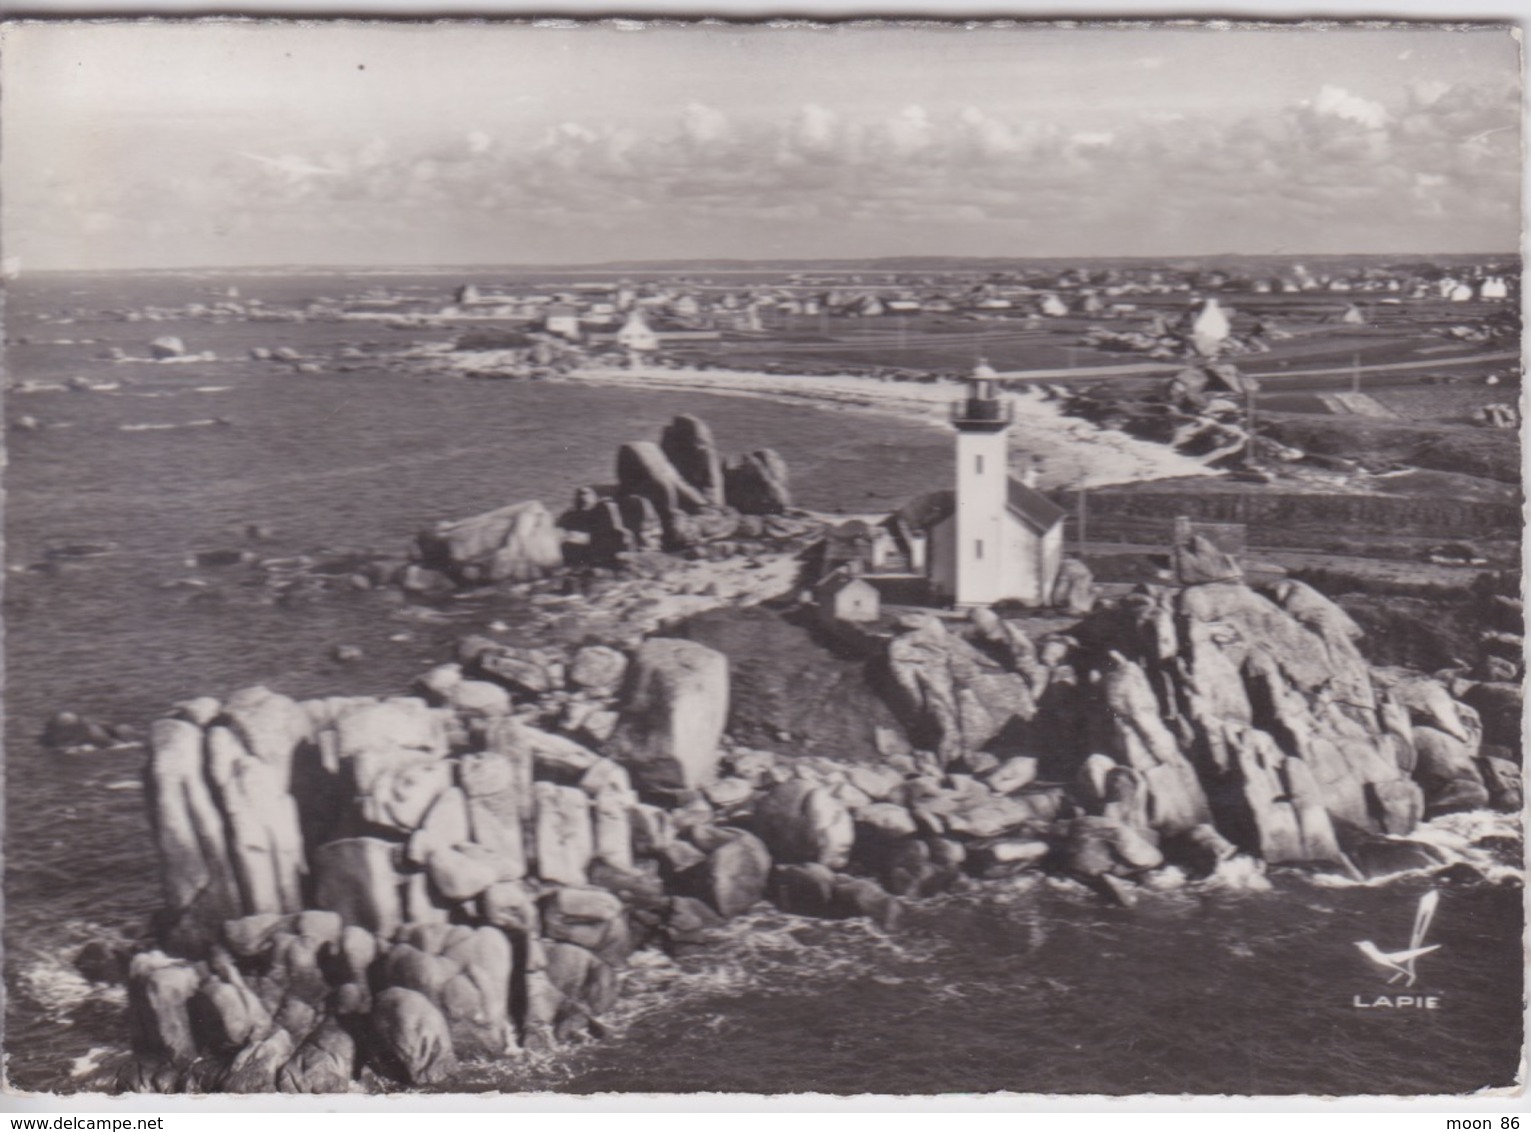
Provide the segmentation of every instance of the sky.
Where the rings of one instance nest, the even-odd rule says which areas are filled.
[[[1509,29],[1164,27],[832,27],[425,25],[140,21],[9,25],[0,30],[0,239],[30,269],[304,265],[583,263],[631,259],[953,256],[1172,256],[1226,253],[1507,253],[1521,244],[1520,44]]]

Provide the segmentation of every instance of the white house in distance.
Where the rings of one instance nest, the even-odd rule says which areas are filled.
[[[1482,300],[1502,300],[1508,298],[1508,287],[1505,280],[1498,276],[1488,276],[1480,283],[1479,295]]]
[[[578,308],[570,304],[556,302],[548,305],[544,319],[544,327],[547,332],[577,341],[581,335],[581,328]]]
[[[625,350],[637,353],[646,353],[656,351],[660,345],[657,335],[650,327],[644,317],[641,309],[635,307],[630,312],[624,325],[616,333],[616,344]]]
[[[1034,607],[1048,604],[1061,566],[1064,510],[1034,488],[1031,472],[1018,480],[1008,470],[1008,435],[1013,419],[1013,402],[998,397],[989,367],[981,365],[970,380],[967,397],[952,406],[952,420],[956,433],[956,491],[926,497],[923,518],[929,541],[928,578],[933,596],[951,601],[959,608],[986,606],[1010,599]]]

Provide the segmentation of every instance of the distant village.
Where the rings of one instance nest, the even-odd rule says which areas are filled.
[[[668,345],[721,339],[726,334],[768,334],[809,319],[878,319],[935,314],[974,322],[1079,318],[1140,322],[1166,310],[1219,299],[1262,304],[1258,296],[1305,296],[1320,304],[1401,304],[1407,301],[1520,303],[1520,265],[1488,261],[1448,268],[1426,262],[1325,272],[1294,263],[1273,275],[1254,275],[1216,269],[1153,266],[1075,267],[1055,271],[927,272],[824,271],[785,273],[767,283],[726,276],[671,274],[551,284],[523,280],[498,286],[462,283],[444,305],[438,288],[397,288],[379,285],[348,296],[315,298],[302,307],[267,305],[230,287],[216,299],[171,310],[151,308],[117,313],[127,321],[240,318],[255,321],[372,321],[400,329],[464,322],[507,324],[589,346],[652,352]],[[45,321],[68,323],[73,318],[39,315]]]
[[[1217,270],[1176,270],[1162,267],[1085,269],[1073,268],[1054,273],[996,272],[978,280],[972,273],[796,273],[766,285],[731,284],[706,276],[682,276],[667,280],[577,282],[557,290],[510,292],[470,284],[459,287],[450,306],[378,291],[347,304],[346,317],[412,321],[476,319],[525,323],[527,328],[595,346],[611,344],[623,350],[654,351],[669,344],[720,338],[725,333],[766,333],[792,318],[880,318],[926,314],[954,315],[977,321],[989,319],[1088,317],[1098,319],[1138,316],[1140,299],[1230,295],[1304,295],[1364,298],[1372,302],[1423,300],[1516,302],[1519,296],[1519,269],[1494,262],[1451,273],[1427,264],[1396,268],[1370,267],[1340,274],[1314,272],[1297,263],[1281,275],[1253,277]]]
[[[1435,324],[1426,333],[1466,345],[1513,346],[1519,339],[1520,264],[1486,259],[1477,262],[1376,264],[1319,269],[1292,262],[1258,273],[1191,265],[1155,264],[1001,270],[877,271],[860,268],[804,271],[662,270],[630,275],[571,270],[496,282],[379,281],[347,294],[318,296],[299,303],[266,302],[222,285],[201,301],[174,308],[154,307],[97,312],[100,317],[143,322],[353,323],[393,331],[445,331],[456,336],[451,346],[414,344],[423,357],[451,349],[486,359],[482,370],[462,369],[471,377],[535,377],[578,369],[588,362],[666,367],[743,368],[774,372],[858,372],[885,379],[923,381],[960,378],[970,362],[951,370],[902,353],[951,343],[967,325],[974,339],[957,353],[982,357],[989,333],[1053,331],[1067,338],[1067,368],[1073,368],[1075,347],[1169,362],[1266,353],[1295,332],[1286,325],[1395,323],[1406,308],[1428,304]],[[290,363],[300,372],[319,372],[318,362],[287,345],[251,348],[252,358]],[[378,352],[375,343],[341,349],[336,368],[343,373]],[[35,314],[35,320],[62,327],[87,314],[70,310]],[[154,346],[154,356],[189,354],[181,340],[169,336]],[[870,351],[875,356],[813,355],[825,348]],[[130,361],[124,347],[112,347],[103,357]],[[23,333],[10,339],[20,345],[39,339]]]

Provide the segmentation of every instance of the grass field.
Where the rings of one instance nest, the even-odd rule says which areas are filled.
[[[1518,486],[1522,479],[1520,438],[1515,431],[1449,424],[1436,420],[1426,423],[1387,421],[1351,416],[1323,416],[1293,413],[1269,414],[1262,418],[1265,433],[1308,452],[1358,459],[1377,465],[1390,463],[1493,480]]]
[[[1518,383],[1512,385],[1487,386],[1482,384],[1466,384],[1373,390],[1372,397],[1402,418],[1419,422],[1458,423],[1470,422],[1477,411],[1490,404],[1518,404],[1521,391]]]

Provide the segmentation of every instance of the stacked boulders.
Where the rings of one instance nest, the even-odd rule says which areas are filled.
[[[609,567],[629,564],[636,555],[683,552],[712,559],[736,557],[784,543],[795,544],[817,529],[817,524],[803,515],[789,515],[791,499],[786,462],[774,450],[762,449],[726,466],[706,424],[692,415],[680,415],[664,429],[660,441],[623,444],[616,453],[616,485],[578,488],[572,506],[556,519],[540,501],[526,501],[462,519],[439,522],[416,535],[407,563],[375,563],[361,583],[368,586],[381,578],[397,582],[405,591],[428,598],[446,598],[464,586],[541,583],[562,573],[565,567]]]
[[[1177,588],[1146,586],[1098,608],[1067,636],[1053,635],[1033,646],[1012,625],[984,612],[956,632],[931,615],[904,618],[887,649],[895,696],[911,734],[931,746],[945,769],[985,773],[1003,756],[1041,756],[1047,777],[1071,783],[1069,800],[1093,819],[1070,836],[1109,843],[1122,863],[1147,862],[1159,852],[1224,859],[1239,849],[1268,862],[1354,870],[1351,851],[1380,837],[1406,835],[1425,817],[1494,805],[1513,806],[1519,797],[1519,761],[1483,752],[1481,715],[1434,677],[1370,669],[1356,646],[1361,631],[1339,607],[1303,583],[1285,580],[1258,591],[1240,581],[1237,565],[1208,546],[1191,544],[1175,557],[1185,584]],[[1107,834],[1096,818],[1109,819],[1147,844],[1128,849],[1119,831]],[[1489,703],[1497,693],[1478,683],[1461,692]]]
[[[128,991],[138,1059],[123,1085],[133,1089],[325,1092],[371,1076],[412,1085],[438,1083],[464,1059],[499,1058],[585,1036],[615,1001],[630,952],[651,941],[693,937],[753,908],[779,881],[777,863],[829,869],[834,914],[892,918],[894,901],[879,886],[835,873],[849,864],[854,830],[849,810],[824,781],[794,785],[771,763],[728,752],[723,736],[730,691],[725,657],[693,641],[650,638],[631,654],[594,644],[569,653],[467,638],[456,662],[425,673],[412,696],[328,698],[299,702],[262,688],[188,702],[153,727],[148,783],[166,894],[158,947],[133,959]],[[843,781],[837,785],[856,803],[873,804]]]
[[[615,457],[616,484],[609,491],[586,487],[577,491],[573,507],[558,519],[571,548],[570,561],[608,564],[623,554],[660,550],[675,551],[730,540],[747,526],[747,517],[780,516],[792,508],[787,463],[773,450],[765,449],[745,455],[731,465],[724,462],[708,425],[693,415],[681,414],[663,429],[659,442],[637,441],[620,446]]]
[[[847,764],[821,757],[788,755],[736,747],[723,756],[718,780],[703,792],[716,816],[749,830],[776,864],[769,871],[769,896],[783,911],[832,918],[867,917],[886,927],[900,919],[903,898],[930,896],[967,883],[969,877],[996,878],[1061,859],[1063,830],[1057,821],[1073,812],[1059,785],[1035,782],[1036,760],[1017,757],[979,774],[942,771],[934,754],[894,741],[883,763]]]
[[[617,708],[627,657],[596,645],[557,665],[478,644],[466,648],[469,664],[444,666],[422,676],[418,696],[297,701],[260,689],[191,702],[154,726],[149,782],[166,892],[161,949],[137,956],[129,979],[139,1061],[131,1087],[325,1092],[349,1087],[363,1067],[411,1084],[438,1082],[462,1057],[494,1057],[581,1033],[614,1000],[619,969],[636,939],[631,905],[599,885],[647,894],[648,930],[662,926],[666,909],[654,842],[638,843],[639,803],[625,768],[570,737],[525,721],[542,715],[537,689],[561,692],[560,712],[579,702],[588,715]],[[658,737],[660,705],[649,703],[641,713]]]
[[[358,1082],[441,1083],[464,1060],[513,1056],[591,1034],[618,997],[628,956],[639,946],[697,939],[768,898],[792,913],[896,923],[903,900],[1069,858],[1068,819],[1078,814],[1061,785],[1037,781],[1036,759],[1016,757],[968,773],[890,732],[880,736],[886,762],[861,766],[735,747],[725,736],[730,681],[724,656],[694,641],[650,637],[631,653],[596,644],[568,652],[466,638],[457,661],[424,673],[411,696],[294,700],[261,688],[191,701],[154,726],[149,781],[166,896],[158,947],[133,959],[128,993],[138,1059],[123,1085],[132,1089],[327,1092]],[[1117,832],[1118,853],[1088,868],[1132,876],[1160,862]],[[1012,655],[1031,646],[1009,626]]]
[[[123,1086],[133,1089],[314,1092],[445,1082],[462,1061],[510,1057],[599,1033],[635,949],[697,940],[767,899],[789,913],[896,924],[909,900],[1041,868],[1073,877],[1124,903],[1150,875],[1246,877],[1266,862],[1373,872],[1435,865],[1439,856],[1402,839],[1423,816],[1519,798],[1518,763],[1483,753],[1481,715],[1435,678],[1368,668],[1356,647],[1357,628],[1337,606],[1296,581],[1253,590],[1202,548],[1188,547],[1182,588],[1145,587],[1096,608],[1069,631],[1032,639],[1021,624],[982,610],[963,623],[919,613],[896,622],[879,672],[902,726],[877,729],[878,762],[861,764],[739,747],[727,737],[731,680],[726,656],[696,641],[654,636],[628,647],[514,645],[479,635],[462,640],[456,661],[423,673],[410,695],[294,700],[262,688],[185,702],[152,727],[147,791],[165,884],[158,945],[132,959],[128,995],[137,1059]]]

